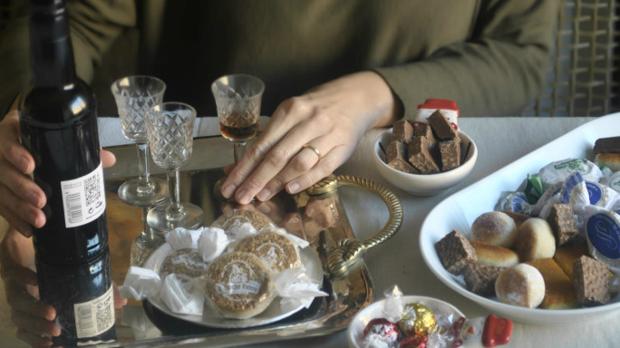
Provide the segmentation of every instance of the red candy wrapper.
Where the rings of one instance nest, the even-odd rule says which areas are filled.
[[[377,346],[384,344],[390,347],[396,346],[400,338],[400,331],[397,324],[390,321],[384,318],[378,318],[370,321],[366,326],[364,330],[364,339],[367,346],[371,347],[376,345]]]

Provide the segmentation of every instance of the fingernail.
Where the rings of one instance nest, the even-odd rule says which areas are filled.
[[[41,213],[37,213],[34,217],[32,224],[34,226],[38,228],[42,227],[45,223],[45,216]]]
[[[32,235],[32,229],[30,225],[26,225],[20,228],[20,232],[25,236],[27,237],[31,237]]]
[[[257,199],[261,201],[265,201],[269,199],[271,196],[271,191],[265,188],[266,189],[261,190],[257,195]]]
[[[297,193],[300,188],[300,185],[296,182],[292,182],[287,185],[288,192],[292,194]]]
[[[39,196],[38,194],[34,192],[30,192],[28,195],[28,198],[32,204],[36,206],[36,207],[40,207],[40,201]]]
[[[29,164],[30,162],[28,158],[23,156],[21,157],[20,157],[19,161],[22,172],[27,173],[29,168]]]
[[[221,191],[222,196],[224,196],[224,198],[230,198],[235,189],[234,185],[228,185],[224,187],[223,187]]]
[[[52,334],[52,336],[57,337],[55,336],[60,336],[62,332],[61,333],[61,329],[59,325],[57,324],[55,324]]]
[[[56,319],[56,313],[54,308],[48,308],[47,312],[45,316],[46,319],[50,321],[52,321]]]
[[[236,200],[241,204],[248,204],[251,200],[248,190],[244,189],[243,189],[236,193]]]

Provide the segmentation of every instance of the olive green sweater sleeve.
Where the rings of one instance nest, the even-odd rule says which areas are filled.
[[[69,0],[68,5],[70,20],[70,29],[76,65],[76,73],[83,79],[90,82],[95,68],[101,61],[101,57],[119,35],[128,27],[135,25],[136,17],[134,0]],[[5,110],[18,93],[22,92],[27,86],[30,80],[28,20],[28,1],[17,0],[12,8],[11,15],[0,30],[0,62],[3,66],[0,70],[0,110]]]
[[[521,0],[515,1],[495,0],[483,1],[480,6],[477,20],[470,39],[463,43],[457,43],[437,49],[427,59],[402,65],[375,69],[384,78],[402,102],[406,117],[414,117],[417,105],[428,97],[453,99],[460,105],[462,115],[519,115],[521,108],[538,95],[542,88],[552,49],[552,39],[560,3],[560,0]]]

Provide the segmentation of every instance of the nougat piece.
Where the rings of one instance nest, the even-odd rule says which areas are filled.
[[[547,220],[551,227],[554,233],[557,245],[560,246],[566,243],[574,237],[578,235],[579,232],[576,224],[573,210],[571,206],[567,204],[553,204],[548,217]]]
[[[562,269],[572,281],[573,277],[573,268],[575,261],[584,255],[587,255],[588,251],[586,243],[580,240],[574,240],[571,242],[563,245],[557,248],[555,253],[553,257],[556,262]]]
[[[431,147],[435,146],[436,142],[436,140],[433,134],[432,129],[428,123],[420,122],[414,122],[413,124],[412,122],[413,128],[413,136],[418,136],[425,137],[430,147]]]
[[[456,275],[460,274],[466,265],[477,261],[476,253],[475,250],[466,237],[461,232],[454,230],[438,241],[435,245],[436,250],[442,263],[448,272]]]
[[[573,268],[573,282],[576,293],[578,303],[585,306],[600,305],[608,303],[610,300],[609,281],[611,277],[611,273],[606,264],[591,257],[584,255],[575,261]]]
[[[452,140],[443,141],[439,142],[439,148],[442,167],[442,170],[445,171],[451,170],[458,167],[461,162],[461,154],[460,139],[461,138],[457,137]]]
[[[436,173],[439,172],[439,168],[433,159],[429,151],[429,146],[428,142],[425,137],[414,136],[409,146],[409,163],[421,173],[424,174]]]
[[[395,139],[407,144],[410,142],[414,134],[414,129],[412,125],[409,121],[403,119],[398,121],[394,123],[393,128],[393,134]]]
[[[402,142],[398,140],[393,140],[388,146],[386,152],[386,156],[387,164],[394,169],[408,173],[417,173],[418,171],[407,161],[406,156],[406,145]]]
[[[575,292],[571,281],[569,278],[555,261],[553,258],[546,258],[529,261],[528,263],[538,269],[542,275],[545,283],[545,295],[543,301],[540,306],[547,309],[565,309],[577,307],[577,301]]]
[[[452,140],[458,136],[458,131],[451,127],[451,126],[447,119],[442,115],[441,111],[437,110],[432,114],[427,119],[436,137],[440,140]]]
[[[485,296],[491,296],[495,295],[495,282],[500,273],[503,268],[496,266],[486,265],[478,263],[473,263],[465,265],[463,273],[465,282],[467,289],[475,293]]]

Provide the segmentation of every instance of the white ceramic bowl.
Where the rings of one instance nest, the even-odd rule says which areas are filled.
[[[383,310],[385,300],[380,300],[370,305],[356,314],[352,321],[349,325],[347,334],[349,347],[354,348],[358,348],[362,347],[359,343],[363,340],[363,331],[370,320],[378,318],[384,317]],[[434,298],[421,296],[402,296],[403,304],[416,303],[421,303],[436,311],[440,311],[447,314],[452,314],[456,317],[466,317],[463,313],[455,307],[448,303]]]
[[[478,150],[476,144],[471,138],[461,131],[460,136],[472,144],[464,162],[458,167],[452,170],[435,174],[412,174],[403,172],[395,169],[387,165],[382,158],[382,151],[380,145],[385,149],[392,138],[392,129],[387,129],[379,134],[374,143],[373,156],[375,164],[383,178],[397,187],[414,195],[423,196],[428,196],[433,195],[456,184],[462,180],[472,171],[478,156]]]
[[[442,265],[434,247],[436,242],[455,228],[469,236],[472,223],[481,214],[493,210],[503,191],[515,191],[529,173],[534,173],[550,162],[570,158],[587,158],[597,138],[619,136],[620,113],[613,115],[599,118],[579,127],[468,187],[450,196],[438,204],[427,216],[420,229],[419,246],[423,259],[434,275],[447,286],[465,297],[487,308],[490,312],[522,322],[548,325],[566,323],[572,323],[603,318],[602,314],[620,310],[620,296],[616,296],[609,304],[591,307],[559,310],[547,309],[532,309],[502,303],[494,299],[481,296],[467,290],[463,284],[462,277],[457,277],[449,273]]]

